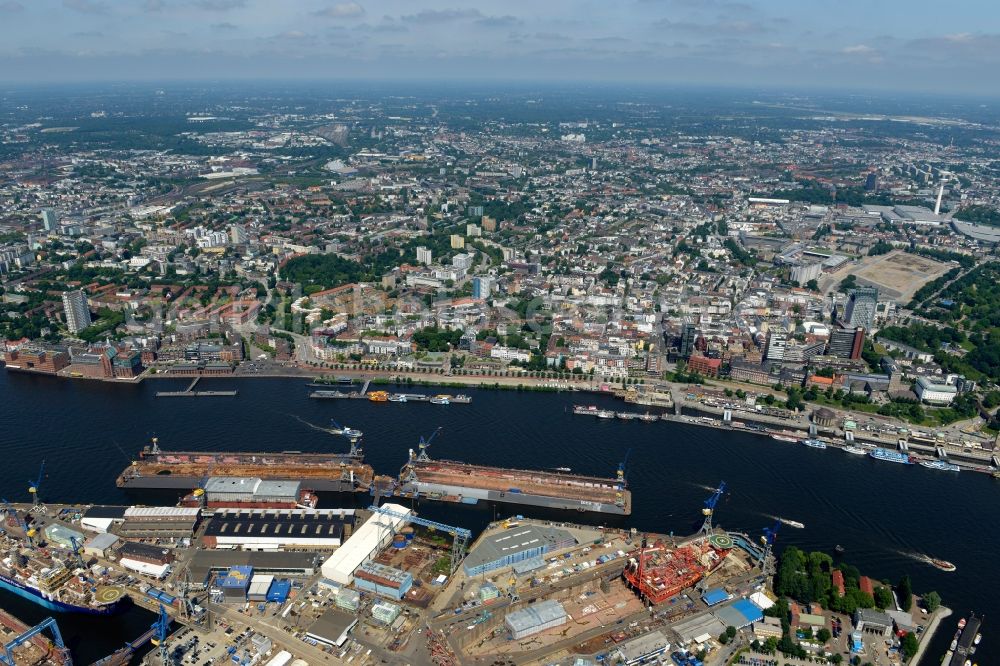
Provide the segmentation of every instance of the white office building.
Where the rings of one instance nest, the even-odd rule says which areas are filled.
[[[74,334],[90,326],[92,322],[89,310],[87,298],[83,291],[79,290],[63,292],[62,299],[64,308],[64,312],[68,330]]]

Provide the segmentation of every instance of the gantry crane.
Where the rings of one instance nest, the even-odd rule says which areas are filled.
[[[56,621],[50,617],[37,625],[18,635],[11,641],[5,644],[0,644],[0,664],[7,666],[17,666],[12,651],[30,640],[47,629],[51,630],[55,647],[63,656],[65,666],[72,666],[71,656],[64,643]]]
[[[449,576],[454,574],[460,560],[464,557],[466,547],[472,535],[468,529],[452,526],[422,518],[412,514],[403,514],[384,507],[373,505],[369,507],[370,511],[405,521],[451,534],[453,538],[452,551]]]

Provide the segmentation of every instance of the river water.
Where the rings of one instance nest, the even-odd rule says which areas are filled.
[[[135,387],[2,372],[0,386],[0,492],[10,501],[28,501],[27,480],[35,478],[42,458],[47,464],[40,497],[51,502],[128,503],[145,499],[115,488],[114,479],[154,434],[164,449],[346,451],[347,442],[306,425],[326,426],[331,418],[365,432],[366,461],[379,473],[396,474],[419,439],[442,427],[428,452],[435,457],[492,465],[534,468],[570,467],[577,473],[610,476],[628,455],[627,476],[633,495],[633,514],[627,518],[540,513],[528,507],[460,506],[422,503],[418,510],[426,517],[478,530],[495,517],[515,513],[632,527],[649,532],[689,534],[700,524],[702,503],[722,479],[730,489],[715,512],[719,525],[757,535],[779,515],[805,523],[805,529],[782,528],[777,544],[831,552],[838,543],[846,548],[844,559],[874,578],[894,581],[907,572],[916,591],[936,590],[957,613],[986,613],[1000,588],[995,571],[1000,483],[983,474],[947,473],[778,442],[762,436],[675,423],[601,420],[570,413],[574,401],[624,410],[621,403],[609,397],[582,394],[468,390],[472,404],[439,406],[422,403],[373,403],[357,400],[311,400],[303,379],[201,380],[199,390],[239,389],[236,398],[155,398],[154,391],[184,389],[186,380],[154,380]],[[77,646],[91,642],[87,655],[120,647],[119,635],[92,640],[88,623],[66,616],[59,624]],[[126,637],[141,634],[153,616],[136,610],[117,623]],[[978,663],[1000,662],[998,639],[987,622]],[[947,646],[957,616],[946,623],[924,663],[933,663]],[[957,573],[943,573],[915,559],[922,553],[955,562]],[[321,506],[365,504],[367,497],[324,497]],[[27,622],[44,617],[0,594],[0,604],[25,613]]]

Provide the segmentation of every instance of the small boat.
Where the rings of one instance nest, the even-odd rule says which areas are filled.
[[[965,618],[961,618],[958,623],[958,625],[957,625],[960,630],[965,628],[966,624],[966,620]]]
[[[957,465],[941,460],[925,460],[918,463],[923,467],[943,471],[960,472],[961,468]]]
[[[571,468],[567,467],[556,467],[552,470],[559,472],[567,472],[565,473],[571,472]]]
[[[956,639],[952,641],[950,645],[950,650],[954,651],[957,647],[957,639]]]
[[[467,404],[471,402],[471,397],[467,395],[463,394],[459,394],[451,397],[451,402],[457,404]]]
[[[842,450],[847,453],[854,455],[865,455],[866,451],[862,448],[855,446],[845,446]]]
[[[332,434],[341,435],[350,438],[359,438],[363,436],[363,432],[357,429],[345,426],[341,426],[335,422],[332,422],[333,428],[329,429]]]
[[[938,569],[947,572],[953,572],[957,570],[957,567],[952,563],[948,561],[939,559],[932,558],[928,558],[928,562],[933,566]]]
[[[613,410],[598,410],[595,414],[596,418],[605,419],[611,419],[615,418],[616,414]]]
[[[826,449],[827,445],[819,439],[812,438],[808,438],[801,441],[803,444],[809,447],[817,449]]]
[[[660,420],[660,417],[654,414],[651,414],[647,412],[638,416],[639,420],[646,422],[654,422]]]
[[[390,394],[388,397],[388,402],[403,403],[407,402],[407,396],[400,394]]]
[[[771,437],[773,440],[789,443],[799,443],[799,439],[785,435],[776,434],[772,434]]]
[[[977,633],[974,639],[973,644],[974,645],[978,645],[980,642],[982,638],[982,634],[981,633]]]
[[[442,394],[431,397],[429,401],[431,404],[444,405],[449,405],[451,396]]]
[[[798,529],[804,529],[805,525],[798,521],[782,518],[778,518],[779,522],[791,527]]]
[[[845,548],[841,545],[837,544],[834,549],[836,554],[842,554],[845,552]]]

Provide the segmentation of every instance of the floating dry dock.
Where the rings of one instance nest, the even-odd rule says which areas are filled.
[[[162,451],[155,440],[151,446],[146,446],[136,459],[117,478],[117,487],[136,489],[193,489],[210,476],[257,478],[265,480],[300,481],[314,491],[347,491],[368,490],[374,475],[372,467],[364,463],[361,454],[307,453],[294,451],[276,452],[230,452]]]

